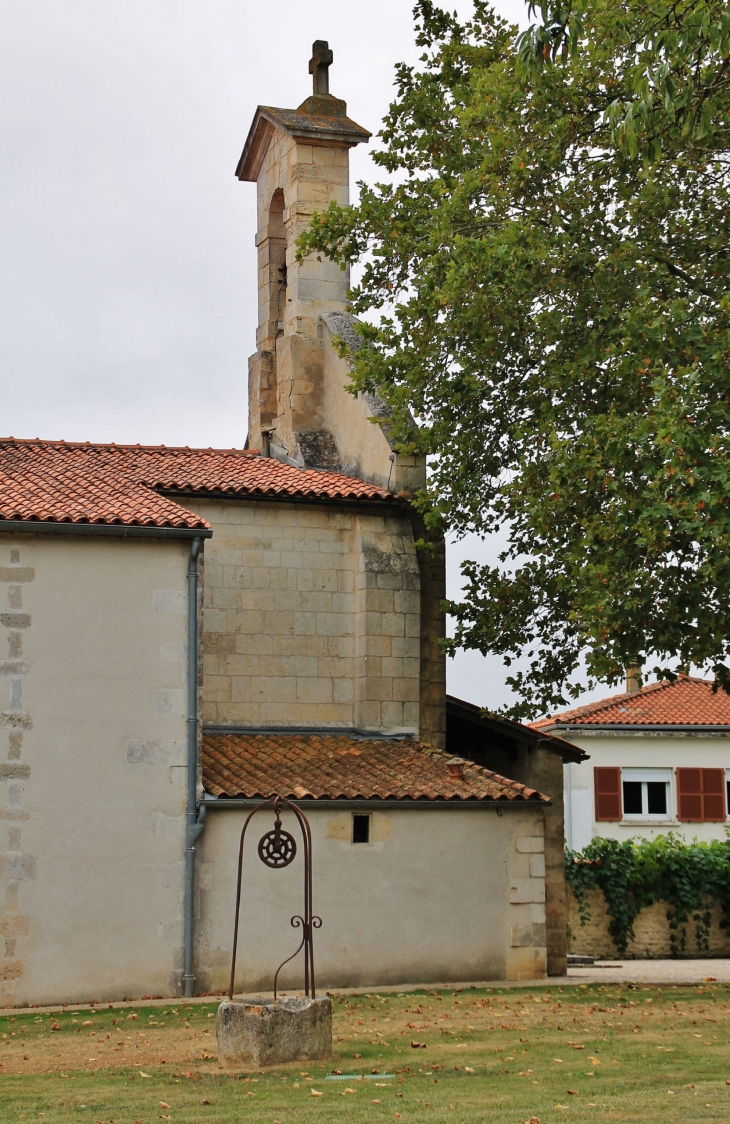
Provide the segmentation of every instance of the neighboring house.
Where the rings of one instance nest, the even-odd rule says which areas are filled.
[[[636,835],[650,838],[673,831],[688,839],[708,840],[725,837],[730,801],[730,696],[721,690],[713,691],[713,682],[681,675],[675,682],[659,682],[531,723],[534,730],[559,736],[588,752],[591,761],[584,763],[567,763],[565,767],[565,825],[567,846],[580,851],[596,836],[626,839]]]
[[[249,449],[232,451],[0,440],[0,670],[9,688],[0,715],[0,1005],[180,994],[228,987],[238,838],[252,803],[276,790],[308,810],[313,832],[317,979],[322,986],[491,978],[538,978],[565,971],[565,889],[554,845],[563,834],[559,776],[563,743],[512,724],[490,726],[464,706],[474,737],[447,720],[443,652],[444,543],[416,548],[426,531],[409,497],[425,479],[425,462],[392,451],[382,404],[346,393],[349,368],[332,337],[358,344],[346,306],[347,274],[331,264],[296,260],[296,240],[314,208],[347,198],[349,147],[370,135],[346,117],[344,103],[319,93],[295,110],[258,109],[238,174],[258,182],[259,331],[249,373]],[[263,868],[253,847],[246,859],[237,987],[270,988],[275,967],[298,943],[288,919],[300,912],[301,861],[281,871]],[[296,960],[283,974],[283,987],[300,986],[302,967]],[[263,814],[254,821],[253,844],[272,823]]]

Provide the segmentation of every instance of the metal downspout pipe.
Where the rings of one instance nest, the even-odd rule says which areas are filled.
[[[190,998],[194,993],[193,957],[194,953],[194,907],[195,845],[205,826],[206,808],[202,805],[198,814],[197,805],[197,731],[198,727],[197,696],[198,631],[197,626],[198,578],[198,559],[203,539],[197,537],[192,541],[188,564],[188,693],[187,786],[185,867],[184,928],[184,960],[183,995]]]

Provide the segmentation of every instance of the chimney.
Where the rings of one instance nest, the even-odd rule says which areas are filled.
[[[453,757],[446,762],[451,778],[455,780],[463,780],[463,772],[465,763],[464,759],[457,757]]]
[[[641,669],[639,665],[630,665],[626,671],[626,694],[632,694],[638,692],[641,688]]]

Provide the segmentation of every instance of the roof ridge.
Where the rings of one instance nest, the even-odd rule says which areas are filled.
[[[214,447],[181,446],[131,444],[111,442],[69,441],[64,439],[18,438],[7,436],[0,438],[0,446],[8,444],[37,447],[56,447],[60,449],[109,450],[150,452],[217,453],[233,454],[248,457],[262,457],[258,449],[246,449]]]

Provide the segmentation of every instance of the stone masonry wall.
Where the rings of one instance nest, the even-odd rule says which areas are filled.
[[[512,980],[540,979],[545,977],[547,969],[546,899],[544,823],[541,810],[533,812],[531,824],[526,818],[517,825],[512,849],[508,851],[507,865],[509,900],[505,913],[508,933],[506,965],[506,978]]]
[[[598,889],[589,894],[591,920],[587,925],[581,926],[577,903],[572,891],[568,888],[569,950],[572,954],[589,955],[599,959],[616,959],[617,953],[608,931],[609,918],[604,897]],[[634,924],[635,940],[630,942],[624,959],[643,959],[668,958],[672,956],[669,927],[666,916],[666,904],[658,902],[640,913]],[[730,957],[730,935],[727,930],[720,928],[721,912],[717,906],[713,912],[710,936],[710,948],[708,953],[698,952],[694,935],[695,927],[691,917],[687,927],[687,939],[686,952],[687,957]]]
[[[0,814],[7,824],[6,845],[0,853],[0,884],[5,886],[0,912],[0,937],[3,943],[0,965],[0,1006],[12,1006],[16,1000],[16,982],[26,974],[26,963],[22,954],[23,938],[28,935],[29,920],[21,899],[22,883],[35,874],[35,857],[26,853],[22,845],[23,828],[30,814],[23,806],[24,781],[30,779],[30,766],[22,761],[24,736],[32,726],[32,718],[25,707],[23,693],[29,666],[25,660],[24,645],[25,634],[32,622],[26,595],[26,586],[35,580],[35,568],[22,564],[20,548],[14,547],[10,552],[10,565],[0,568],[0,585],[3,610],[0,614],[3,637],[3,647],[0,672],[6,684],[5,696],[1,702],[0,724],[7,733],[7,760],[0,763],[0,779],[8,783],[7,804]]]
[[[420,619],[418,566],[410,522],[406,514],[380,515],[301,504],[204,501],[192,506],[213,524],[214,536],[205,546],[203,722],[209,725],[335,727],[398,732],[418,732]]]

